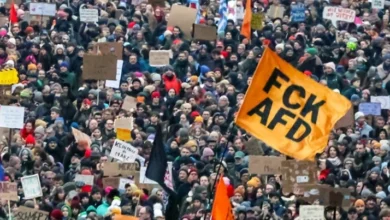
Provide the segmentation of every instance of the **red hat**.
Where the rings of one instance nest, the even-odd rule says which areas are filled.
[[[159,92],[158,91],[154,91],[153,93],[152,91],[151,97],[154,98],[160,98],[161,97]]]
[[[26,140],[25,138],[26,144],[34,144],[34,146],[36,142],[35,141],[34,135],[33,137],[30,133],[26,138]]]
[[[188,171],[189,176],[192,172],[198,173],[197,169],[193,167],[191,167]]]
[[[303,73],[307,76],[311,77],[312,76],[312,72],[308,70],[305,70]]]
[[[200,19],[199,20],[199,24],[205,24],[206,22],[207,21],[203,18],[202,18]]]
[[[86,99],[83,100],[83,103],[86,105],[91,105],[92,104],[91,100],[90,100],[86,98]]]
[[[195,119],[197,116],[200,116],[200,113],[198,111],[194,111],[190,114],[191,118]]]
[[[56,220],[61,220],[63,219],[63,215],[61,210],[59,209],[55,209],[51,212],[50,217],[55,219]]]
[[[128,28],[133,28],[135,26],[136,22],[131,22],[128,24]]]
[[[92,153],[92,150],[89,148],[87,148],[84,155],[85,158],[90,158]]]

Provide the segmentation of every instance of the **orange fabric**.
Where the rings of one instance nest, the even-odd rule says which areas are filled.
[[[234,220],[234,218],[230,201],[228,195],[228,191],[223,179],[222,175],[219,179],[217,187],[213,204],[212,213],[212,219],[215,220]]]
[[[251,0],[246,0],[245,14],[244,17],[241,29],[241,35],[245,36],[246,38],[251,39],[251,27],[252,13],[251,4]]]
[[[276,150],[284,154],[299,160],[314,160],[316,153],[322,152],[327,145],[329,134],[338,120],[344,116],[351,107],[351,102],[341,95],[320,84],[303,74],[281,58],[277,54],[267,47],[266,47],[241,106],[236,119],[236,124],[258,139],[263,141]]]
[[[129,141],[133,140],[131,138],[131,131],[127,129],[119,128],[116,129],[117,135],[117,139],[124,141]]]
[[[116,215],[112,218],[115,220],[137,220],[140,218],[132,216],[120,215]]]

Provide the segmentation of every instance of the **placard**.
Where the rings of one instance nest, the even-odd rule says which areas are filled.
[[[118,189],[121,190],[125,190],[125,186],[126,184],[130,184],[134,183],[134,181],[129,179],[124,178],[120,178],[119,183]]]
[[[150,66],[159,67],[167,66],[170,65],[170,51],[168,50],[150,50],[149,54],[149,58]]]
[[[104,55],[113,55],[115,56],[117,60],[123,60],[123,44],[119,42],[106,42],[102,43],[98,43],[93,46],[93,51],[95,54]]]
[[[14,212],[14,219],[17,220],[45,220],[49,219],[49,213],[44,211],[34,209],[23,206],[19,206]]]
[[[137,102],[135,98],[131,96],[126,96],[124,100],[122,105],[122,109],[129,111],[134,110],[137,108]]]
[[[176,26],[180,27],[180,28],[184,35],[184,38],[189,39],[191,38],[192,27],[193,23],[195,23],[197,15],[197,11],[196,9],[183,6],[179,5],[173,5],[170,12],[167,26],[175,27]]]
[[[318,205],[300,205],[299,210],[299,220],[325,220],[324,213],[324,206]]]
[[[376,9],[383,9],[385,5],[385,0],[371,0],[371,8]]]
[[[34,174],[36,175],[25,176],[21,178],[22,187],[24,192],[24,199],[31,199],[39,197],[42,197],[42,191],[40,181],[38,174]]]
[[[11,106],[7,106],[4,105],[0,106],[0,127],[7,128],[11,128],[22,129],[24,125],[24,115],[25,111],[24,107]]]
[[[263,28],[264,13],[260,12],[256,13],[254,13],[252,14],[251,25],[251,29],[256,30],[262,30]]]
[[[381,115],[381,103],[378,103],[367,102],[363,103],[360,103],[359,106],[359,111],[364,113],[366,115],[372,115],[376,116],[377,115]]]
[[[10,85],[18,83],[19,80],[18,75],[18,71],[16,69],[12,68],[13,69],[6,69],[0,70],[1,77],[0,78],[0,85]]]
[[[0,183],[0,195],[1,199],[15,201],[19,201],[19,198],[17,192],[17,183],[2,181]]]
[[[194,35],[194,39],[199,40],[213,41],[217,39],[217,29],[215,26],[211,26],[195,24],[193,25]]]
[[[259,140],[254,137],[251,137],[246,143],[245,141],[244,147],[245,145],[245,150],[248,154],[249,155],[263,155],[264,153],[262,149],[262,144],[263,142]]]
[[[305,21],[305,5],[301,3],[297,4],[291,4],[291,18],[293,22],[300,22]]]
[[[120,82],[122,75],[123,60],[117,60],[116,73],[116,79],[114,80],[106,80],[105,82],[105,86],[108,87],[115,88],[119,88],[120,84]]]
[[[121,117],[123,118],[119,118],[115,119],[114,124],[114,128],[116,129],[120,128],[123,129],[132,130],[133,128],[133,118],[131,117]]]
[[[390,109],[390,97],[388,96],[371,96],[370,98],[371,102],[376,103],[381,103],[381,109]]]
[[[295,183],[296,184],[313,184],[317,183],[317,164],[314,162],[309,161],[305,161],[285,160],[287,161],[282,161],[282,173],[283,189],[286,189],[287,192],[291,191]]]
[[[120,180],[120,178],[118,177],[104,177],[102,180],[103,188],[105,188],[109,186],[114,188],[118,188]]]
[[[85,54],[83,58],[83,79],[107,80],[116,80],[117,70],[117,66],[116,57],[113,55],[101,55]]]
[[[282,172],[282,162],[286,160],[284,157],[268,156],[249,156],[249,166],[248,166],[250,175],[251,174],[267,175],[276,174],[281,174]]]
[[[76,174],[75,177],[74,182],[82,182],[86,185],[90,185],[93,186],[94,184],[94,175],[88,175]]]
[[[116,139],[112,148],[110,155],[110,157],[117,159],[120,161],[127,162],[135,162],[135,160],[137,157],[138,153],[138,149],[133,147],[132,145],[120,140]]]
[[[114,162],[106,162],[102,167],[103,173],[104,171],[104,176],[108,176],[110,177],[122,175],[123,176],[131,176],[135,174],[133,173],[140,169],[140,166],[136,163],[128,163],[122,162],[124,163]]]
[[[332,24],[336,27],[337,27],[337,21],[342,21],[350,23],[354,22],[356,15],[356,11],[352,9],[337,7],[330,6],[326,6],[323,11],[323,18],[326,19],[331,20]]]
[[[56,4],[42,3],[33,3],[33,2],[29,4],[29,9],[30,15],[34,15],[49,16],[55,16],[57,12],[56,8]]]
[[[98,22],[99,17],[98,14],[98,10],[96,9],[80,9],[80,21],[83,22]]]

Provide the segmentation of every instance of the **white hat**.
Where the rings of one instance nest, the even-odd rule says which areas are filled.
[[[5,64],[6,65],[10,65],[8,66],[14,67],[14,61],[12,60],[8,60]]]
[[[153,205],[153,210],[154,218],[160,217],[164,217],[162,210],[162,205],[159,203],[157,203]]]
[[[365,116],[363,112],[356,112],[355,115],[355,120],[357,120],[361,117],[364,117]]]
[[[10,38],[8,41],[8,43],[15,45],[16,45],[16,41],[15,38]]]

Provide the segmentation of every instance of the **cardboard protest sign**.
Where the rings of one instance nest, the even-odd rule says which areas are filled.
[[[5,200],[18,201],[19,201],[19,198],[17,192],[17,183],[7,182],[4,181],[0,182],[0,197]]]
[[[103,173],[104,171],[104,176],[112,176],[110,177],[122,175],[123,176],[130,176],[134,174],[134,172],[139,170],[140,168],[138,163],[128,163],[122,162],[124,163],[112,162],[106,162],[102,167]]]
[[[328,136],[333,128],[335,123],[351,108],[351,102],[341,95],[331,90],[304,76],[303,74],[281,58],[267,46],[261,60],[258,65],[250,85],[248,89],[235,121],[238,126],[276,150],[284,154],[299,160],[314,160],[317,153],[322,152],[328,143]]]
[[[359,106],[359,111],[364,113],[366,115],[381,115],[381,103],[377,103],[367,102],[365,103],[360,103]]]
[[[354,121],[354,111],[352,106],[345,115],[341,118],[339,120],[335,125],[334,128],[337,129],[342,127],[346,127],[353,126],[355,122]]]
[[[105,85],[106,87],[115,88],[119,88],[122,75],[123,60],[117,60],[116,63],[117,61],[116,69],[116,73],[115,80],[107,80],[105,81]]]
[[[305,21],[305,5],[301,3],[297,3],[299,4],[291,4],[291,18],[293,22],[300,22]]]
[[[117,66],[116,57],[113,55],[101,55],[85,54],[83,58],[83,76],[82,74],[83,79],[107,80],[116,80],[116,72]]]
[[[82,182],[86,185],[94,185],[94,176],[92,175],[88,175],[76,174],[75,177],[74,181],[77,182]]]
[[[115,119],[114,124],[114,128],[116,129],[120,128],[123,129],[132,130],[133,128],[133,118],[131,117],[121,117],[123,118],[119,118]]]
[[[342,21],[350,23],[354,22],[356,15],[356,11],[352,9],[337,7],[330,6],[326,6],[323,11],[323,18],[326,19],[331,20],[332,24],[336,27],[337,27],[337,21]]]
[[[126,184],[130,184],[134,183],[134,181],[126,178],[119,178],[119,184],[118,189],[121,190],[125,190],[125,186]]]
[[[197,40],[200,40],[213,41],[217,39],[217,28],[214,26],[201,25],[197,24],[193,24],[194,37],[193,38]]]
[[[77,129],[72,127],[72,133],[76,141],[77,144],[80,140],[86,140],[88,143],[89,145],[89,147],[92,142],[91,137],[86,134],[82,132]]]
[[[184,34],[184,38],[189,39],[191,38],[192,26],[193,22],[194,24],[196,19],[197,14],[197,10],[193,8],[190,8],[185,6],[177,5],[173,5],[170,12],[167,26],[172,26],[172,27],[176,26],[180,27],[180,28]]]
[[[98,14],[98,10],[96,9],[80,9],[80,21],[83,22],[87,22],[85,23],[92,22],[98,22],[99,17]]]
[[[284,157],[266,156],[251,156],[250,154],[249,159],[249,164],[248,169],[249,167],[249,173],[254,174],[266,175],[277,174],[281,174],[282,172],[282,161],[286,161]]]
[[[21,178],[21,181],[24,194],[24,199],[31,199],[39,197],[42,197],[42,191],[40,181],[38,174],[34,174],[36,175],[25,176]]]
[[[104,188],[105,188],[109,186],[113,187],[114,188],[118,188],[120,182],[120,178],[118,177],[105,177],[102,179],[103,187]]]
[[[371,7],[374,9],[383,9],[385,5],[385,0],[371,0]]]
[[[9,106],[2,105],[4,106],[0,106],[0,127],[9,128],[15,128],[19,129],[23,128],[24,124],[24,119],[25,107]]]
[[[126,96],[124,100],[122,105],[122,109],[129,111],[132,109],[135,110],[137,107],[137,102],[135,98],[131,96]]]
[[[153,7],[154,8],[158,6],[163,7],[161,8],[165,8],[165,0],[148,0],[148,3],[152,5]]]
[[[117,159],[120,161],[127,162],[135,162],[135,160],[137,157],[138,153],[138,149],[132,146],[132,145],[120,140],[116,139],[112,148],[110,155],[110,157]]]
[[[44,211],[34,209],[23,206],[21,206],[17,208],[17,210],[13,213],[14,215],[14,219],[17,220],[27,220],[25,219],[32,220],[45,220],[49,219],[49,213]]]
[[[35,2],[31,2],[29,5],[29,11],[30,15],[34,15],[49,16],[55,16],[57,12],[56,8],[56,4],[42,3]]]
[[[263,28],[263,22],[265,18],[264,13],[260,12],[256,13],[253,13],[252,15],[251,24],[251,28],[255,30],[262,30]]]
[[[287,190],[288,191],[292,189],[295,183],[296,184],[313,184],[317,183],[317,164],[314,162],[309,161],[305,161],[285,160],[287,161],[282,161],[282,176],[283,188]]]
[[[150,50],[149,54],[149,58],[150,66],[159,67],[170,65],[170,51],[168,50]]]
[[[31,14],[27,11],[26,11],[23,17],[23,20],[28,22],[31,25],[37,25],[46,26],[48,25],[50,21],[50,17],[49,16],[35,15],[29,15]]]
[[[105,42],[103,43],[98,43],[93,46],[93,51],[95,54],[104,55],[114,55],[118,61],[123,59],[123,44],[119,42]]]
[[[371,96],[370,99],[372,103],[381,103],[381,109],[390,109],[390,97],[388,96]]]
[[[249,155],[263,155],[264,153],[262,149],[262,146],[263,142],[259,140],[254,137],[252,137],[244,144],[245,146],[245,150],[248,154]]]
[[[324,206],[318,205],[300,205],[299,210],[299,220],[325,220],[324,213],[325,213]]]

